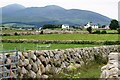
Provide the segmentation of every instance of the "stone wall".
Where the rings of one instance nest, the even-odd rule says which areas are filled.
[[[99,47],[85,48],[74,48],[62,50],[46,50],[34,51],[22,52],[18,52],[18,60],[19,58],[18,67],[18,74],[20,78],[47,78],[53,76],[51,75],[59,74],[62,70],[66,69],[67,70],[73,70],[75,68],[80,68],[80,67],[89,63],[92,61],[101,62],[107,62],[109,53],[114,52],[119,52],[119,46],[115,45],[117,46],[103,46]],[[4,57],[6,61],[4,62],[11,65],[10,59],[12,62],[14,58],[14,56],[7,56],[10,54],[14,55],[14,53],[6,53]],[[101,76],[103,79],[104,75],[103,73],[106,72],[103,70],[109,69],[103,67],[102,70],[103,72]],[[11,69],[7,67],[2,67],[1,69],[0,67],[0,71],[4,69],[7,70]],[[109,60],[114,59],[111,57],[114,57],[111,54]],[[12,72],[13,77],[16,73],[17,72]],[[0,59],[3,59],[3,57],[4,56],[0,55]],[[3,60],[1,63],[0,61],[0,65],[3,64],[4,64]],[[13,68],[17,65],[15,65],[11,67],[13,67]],[[115,57],[115,59],[119,59],[117,58]],[[114,64],[114,60],[112,60],[113,62]],[[112,67],[111,65],[110,68]],[[2,74],[5,75],[7,74]],[[7,76],[9,75],[8,73]],[[1,75],[0,78],[2,77]],[[117,69],[116,67],[115,69]]]
[[[108,61],[107,65],[103,66],[101,69],[102,72],[100,78],[120,78],[120,68],[119,63],[120,65],[120,53],[116,52],[111,52],[113,53],[110,53],[108,57]]]
[[[69,30],[56,30],[44,29],[46,30],[34,31],[28,31],[18,32],[20,31],[16,32],[12,32],[4,33],[5,32],[0,33],[0,36],[9,36],[22,35],[34,35],[47,34],[89,34],[88,31],[83,31]]]
[[[35,43],[48,44],[91,44],[104,45],[119,45],[120,43],[120,41],[119,40],[113,41],[99,41],[91,40],[93,41],[85,40],[40,40],[28,39],[30,40],[26,39],[1,39],[1,42],[6,43]]]
[[[70,65],[73,64],[75,65],[73,66],[77,68],[78,68],[82,66],[82,65],[86,65],[86,64],[91,62],[92,61],[104,62],[105,60],[107,63],[107,60],[109,53],[114,52],[120,52],[118,51],[120,46],[100,46],[102,47],[86,48],[79,48],[60,50],[45,50],[35,51],[21,52],[17,53],[19,54],[19,65],[18,70],[20,79],[21,78],[47,78],[51,76],[52,75],[60,73],[63,69],[72,70],[70,69],[74,67],[72,66]]]

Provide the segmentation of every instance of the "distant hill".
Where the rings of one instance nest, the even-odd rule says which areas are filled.
[[[2,19],[3,23],[14,22],[19,22],[23,23],[39,25],[40,27],[40,25],[49,24],[64,24],[77,25],[86,24],[88,22],[92,22],[96,24],[98,24],[98,23],[102,25],[105,24],[109,24],[109,23],[111,19],[107,17],[97,13],[91,11],[75,9],[71,9],[67,10],[61,7],[55,5],[51,5],[43,7],[31,7],[25,8],[24,6],[17,4],[11,4],[13,5],[9,5],[2,8],[3,13],[2,16],[3,18]]]
[[[2,13],[8,15],[10,14],[12,15],[14,14],[14,12],[24,9],[25,9],[25,7],[21,5],[17,4],[11,4],[13,5],[8,5],[4,7],[2,7]],[[13,13],[13,14],[12,14],[10,13]]]

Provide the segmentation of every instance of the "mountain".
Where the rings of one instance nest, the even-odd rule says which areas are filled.
[[[10,4],[12,5],[8,5],[4,7],[2,7],[2,13],[5,14],[10,14],[15,12],[19,10],[25,9],[25,7],[19,4]]]
[[[109,24],[109,23],[111,19],[107,17],[97,13],[91,11],[75,9],[70,9],[68,10],[61,7],[55,5],[51,5],[43,7],[31,7],[25,8],[24,6],[17,4],[11,4],[13,5],[9,5],[2,8],[3,10],[3,17],[2,19],[3,23],[14,22],[20,22],[30,24],[40,25],[49,24],[64,24],[77,25],[86,24],[88,22],[92,22],[96,24],[98,24],[98,23],[102,25],[105,24]]]

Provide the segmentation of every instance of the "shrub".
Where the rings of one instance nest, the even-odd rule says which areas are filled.
[[[94,54],[94,58],[96,63],[101,64],[105,64],[109,61],[107,59],[103,58],[102,54]]]
[[[118,33],[119,35],[120,33],[120,28],[117,29]]]
[[[96,30],[93,34],[100,34],[100,30]]]
[[[15,35],[19,35],[16,31],[14,34]]]
[[[106,30],[104,30],[100,33],[102,34],[106,34],[107,33]]]
[[[3,36],[10,36],[10,34],[3,34]]]
[[[92,27],[88,27],[87,30],[89,33],[92,33]]]
[[[42,34],[43,34],[43,30],[39,33]]]

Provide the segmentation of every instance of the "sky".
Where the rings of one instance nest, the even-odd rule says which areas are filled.
[[[76,9],[87,10],[99,13],[113,19],[117,19],[118,21],[118,3],[120,0],[0,0],[0,7],[7,6],[5,5],[13,4],[15,3],[20,4],[26,7],[43,7],[49,5],[57,5],[66,9]]]

